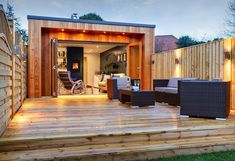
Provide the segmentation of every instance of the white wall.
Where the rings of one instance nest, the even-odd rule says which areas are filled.
[[[94,85],[94,79],[95,73],[100,71],[100,54],[92,53],[90,54],[84,53],[84,57],[88,58],[87,59],[87,84],[90,85]]]

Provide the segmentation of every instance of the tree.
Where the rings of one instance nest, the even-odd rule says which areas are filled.
[[[14,10],[13,6],[8,3],[7,4],[7,8],[6,15],[8,18],[8,19],[12,20],[15,19]]]
[[[234,36],[235,34],[235,0],[230,0],[228,6],[228,13],[229,15],[227,21],[228,26],[228,30],[227,32],[229,36]]]
[[[79,17],[79,19],[88,20],[92,20],[103,21],[103,19],[101,18],[102,17],[95,13],[87,13],[89,14],[84,14],[84,15]]]
[[[180,48],[186,47],[199,44],[204,43],[203,41],[199,41],[195,40],[189,36],[183,36],[179,38],[177,43],[177,47]]]
[[[29,43],[28,42],[28,37],[27,30],[21,28],[21,26],[20,19],[15,17],[14,10],[14,8],[12,4],[11,6],[8,2],[7,4],[7,10],[6,14],[7,18],[11,20],[15,20],[15,26],[16,30],[21,36],[24,43],[25,44]]]

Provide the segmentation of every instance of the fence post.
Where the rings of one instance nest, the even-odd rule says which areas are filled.
[[[14,101],[15,97],[14,99],[15,93],[14,95],[15,81],[15,55],[13,51],[12,54],[12,90],[11,88],[12,92],[12,105],[11,106],[12,114],[11,118],[13,118],[15,112],[14,111],[14,107],[15,99]]]
[[[21,106],[23,103],[23,99],[24,101],[23,94],[23,86],[24,88],[23,84],[24,80],[23,82],[24,77],[23,72],[24,71],[23,68],[23,57],[24,56],[20,55],[21,67]]]

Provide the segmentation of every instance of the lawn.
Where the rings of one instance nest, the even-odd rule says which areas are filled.
[[[235,161],[235,151],[225,151],[227,152],[222,152],[212,153],[197,155],[181,156],[169,158],[155,159],[150,161]]]

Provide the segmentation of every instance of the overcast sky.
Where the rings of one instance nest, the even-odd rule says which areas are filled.
[[[105,21],[110,21],[156,24],[156,35],[174,35],[177,37],[184,35],[188,35],[201,40],[211,39],[215,37],[223,37],[224,27],[228,0],[8,0],[14,5],[16,17],[20,17],[23,28],[27,28],[27,15],[51,16],[54,17],[69,17],[73,13],[77,13],[80,15],[90,12],[94,12],[100,15]],[[5,4],[7,0],[0,0],[0,3]]]

